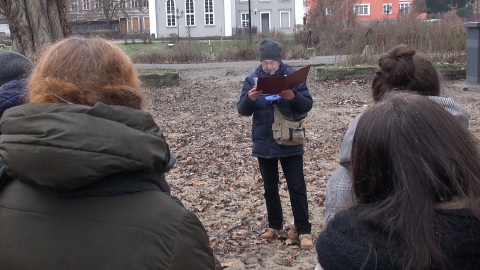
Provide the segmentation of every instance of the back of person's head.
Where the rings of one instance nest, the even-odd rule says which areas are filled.
[[[93,106],[97,101],[110,105],[119,105],[139,109],[143,107],[145,95],[135,69],[131,60],[120,48],[111,42],[100,38],[91,39],[72,37],[60,41],[47,48],[42,54],[29,79],[29,86],[28,101],[32,103],[61,103],[66,102]]]
[[[14,52],[6,52],[4,53],[0,53],[0,86],[8,82],[25,78],[27,78],[33,66],[32,62],[28,58],[21,54]]]
[[[372,82],[372,96],[375,101],[381,100],[384,94],[391,91],[397,91],[410,90],[422,95],[431,96],[440,96],[440,78],[438,72],[430,61],[416,54],[416,51],[411,47],[405,44],[401,44],[396,46],[390,51],[381,55],[378,62],[379,67],[374,76]]]
[[[14,52],[6,52],[0,54],[0,117],[4,115],[2,114],[8,109],[25,103],[26,99],[27,85],[27,78],[33,68],[33,64],[30,59],[21,54]]]
[[[357,209],[365,209],[360,219],[381,221],[391,232],[395,230],[400,231],[406,247],[404,262],[404,269],[427,269],[432,262],[437,266],[445,264],[445,257],[437,245],[433,226],[435,219],[435,207],[442,203],[447,203],[458,199],[466,201],[465,208],[471,208],[479,215],[478,197],[480,199],[480,153],[478,140],[450,114],[438,104],[424,96],[408,93],[392,92],[366,110],[359,121],[353,141],[352,156],[353,189],[358,201]]]

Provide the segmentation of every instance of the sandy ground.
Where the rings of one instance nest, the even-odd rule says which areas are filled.
[[[314,269],[316,262],[315,248],[308,250],[299,250],[298,241],[290,239],[293,221],[285,180],[281,179],[281,194],[284,210],[285,228],[280,237],[274,241],[261,240],[258,236],[267,228],[262,182],[256,161],[251,155],[251,141],[250,136],[251,118],[239,116],[236,107],[246,70],[205,68],[180,71],[181,82],[179,86],[156,89],[151,88],[148,108],[164,131],[172,151],[178,158],[177,164],[167,176],[174,194],[191,210],[197,214],[207,230],[214,253],[226,269]],[[305,158],[305,174],[308,192],[309,210],[314,238],[321,231],[324,212],[325,185],[331,172],[336,168],[340,144],[349,122],[370,103],[369,81],[315,82],[311,73],[308,83],[314,102],[314,107],[306,119],[307,137]],[[470,130],[480,138],[480,86],[474,86],[457,81],[444,83],[444,96],[452,97],[466,106],[470,114]]]

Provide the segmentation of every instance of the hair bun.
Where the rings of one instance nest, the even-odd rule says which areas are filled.
[[[416,53],[416,52],[413,48],[408,45],[404,44],[402,44],[395,46],[390,52],[389,50],[389,55],[396,60],[398,60],[408,58],[412,58]]]

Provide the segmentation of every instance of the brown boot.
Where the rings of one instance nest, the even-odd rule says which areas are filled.
[[[274,229],[270,228],[268,228],[267,231],[260,235],[260,238],[265,239],[272,239],[277,236],[277,235],[279,231],[279,230]]]
[[[300,247],[303,249],[310,249],[313,245],[313,243],[311,234],[300,234],[299,237],[300,243]]]

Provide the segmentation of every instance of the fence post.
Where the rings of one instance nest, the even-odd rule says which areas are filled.
[[[312,47],[312,31],[313,30],[309,29],[307,38],[306,47],[308,48]]]
[[[476,84],[480,83],[480,22],[468,22],[463,25],[467,28],[467,46],[466,50],[467,54],[466,56],[467,60],[466,71],[466,78],[467,82]]]

